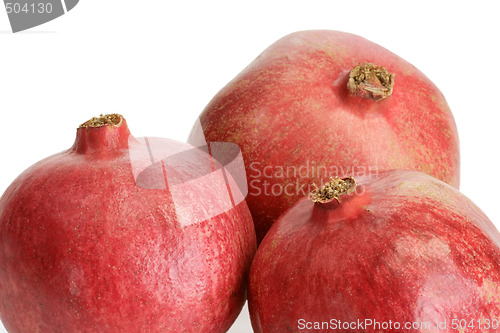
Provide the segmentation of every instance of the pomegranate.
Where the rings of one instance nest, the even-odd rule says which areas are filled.
[[[301,31],[284,37],[268,48],[216,95],[201,114],[198,125],[193,128],[188,141],[195,144],[205,136],[207,141],[236,143],[240,146],[245,160],[249,192],[247,199],[256,227],[258,241],[262,238],[274,220],[297,200],[308,193],[308,184],[325,182],[332,176],[367,175],[390,169],[411,169],[429,174],[459,188],[459,151],[457,131],[452,114],[442,94],[432,82],[413,66],[389,51],[361,37],[337,31]]]
[[[222,176],[224,168],[203,151],[186,144],[164,139],[145,138],[137,139],[131,136],[124,117],[115,114],[92,119],[78,128],[76,140],[71,149],[40,161],[20,175],[0,198],[0,316],[8,332],[226,332],[236,318],[246,299],[246,280],[252,257],[257,247],[251,215],[245,202],[229,191],[230,175]]]
[[[498,231],[478,207],[453,187],[421,172],[405,170],[380,172],[379,177],[336,178],[297,202],[275,222],[260,245],[251,267],[249,287],[249,308],[254,332],[454,332],[498,332],[500,327],[500,239]]]

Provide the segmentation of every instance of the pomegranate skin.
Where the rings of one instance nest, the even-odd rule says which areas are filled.
[[[150,187],[139,186],[132,166],[151,166],[147,146],[131,136],[123,117],[119,124],[78,129],[75,145],[70,149],[39,162],[22,173],[5,192],[0,200],[0,318],[9,332],[62,332],[226,332],[239,313],[246,299],[247,275],[256,246],[255,234],[250,212],[244,201],[226,211],[228,200],[227,189],[205,179],[178,185],[199,205],[208,201],[213,209],[220,209],[221,213],[206,220],[196,212],[174,205],[172,185],[182,179],[192,179],[207,162],[212,163],[209,155],[186,144],[166,139],[157,139],[156,143],[168,150],[189,151],[186,155],[177,155],[178,169],[161,163],[168,179],[167,188],[152,188],[159,183],[154,178],[143,179]],[[141,159],[141,152],[148,158]]]
[[[425,174],[414,171],[395,170],[381,173],[379,178],[359,177],[355,193],[339,197],[341,202],[315,203],[309,198],[302,198],[277,220],[260,245],[251,267],[249,286],[249,307],[252,324],[255,332],[440,332],[461,332],[458,322],[467,323],[466,332],[498,332],[500,316],[500,239],[498,231],[478,207],[454,188]],[[356,326],[366,320],[392,327]],[[328,322],[328,326],[314,329],[315,322]],[[406,323],[415,324],[419,328],[405,327]],[[352,327],[339,326],[353,321]]]
[[[323,30],[297,32],[284,37],[269,47],[219,92],[206,107],[200,117],[201,126],[195,126],[187,140],[192,143],[199,142],[204,135],[207,141],[236,143],[240,146],[245,160],[249,191],[247,200],[255,225],[259,242],[277,217],[308,192],[306,185],[325,182],[331,177],[353,174],[363,175],[391,169],[411,169],[429,174],[455,187],[459,188],[459,140],[454,119],[443,95],[429,79],[412,65],[386,49],[361,37],[347,33]],[[356,66],[367,62],[382,66],[395,75],[392,95],[382,100],[352,96],[347,87],[350,71]]]

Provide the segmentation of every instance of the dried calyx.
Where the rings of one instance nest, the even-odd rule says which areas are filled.
[[[122,121],[122,116],[119,114],[112,114],[102,115],[102,114],[98,117],[94,117],[91,119],[80,125],[79,128],[100,127],[108,125],[117,126],[119,126]]]
[[[316,188],[309,195],[312,201],[316,203],[326,203],[336,199],[340,203],[340,197],[344,195],[352,193],[356,187],[356,180],[352,177],[348,177],[346,178],[330,178],[330,182],[327,183],[320,188],[313,184]]]
[[[370,98],[376,100],[381,100],[387,98],[392,94],[394,85],[394,79],[395,75],[389,72],[386,68],[372,64],[367,62],[362,65],[359,65],[353,68],[350,73],[347,87],[351,95],[353,95],[365,98]]]

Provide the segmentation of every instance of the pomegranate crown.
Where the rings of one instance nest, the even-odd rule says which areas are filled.
[[[328,182],[320,188],[319,188],[314,184],[315,189],[310,192],[309,196],[312,201],[316,203],[326,203],[336,199],[340,203],[340,197],[344,195],[352,193],[356,187],[356,180],[352,177],[341,178],[335,177],[336,178],[331,177],[329,182]]]

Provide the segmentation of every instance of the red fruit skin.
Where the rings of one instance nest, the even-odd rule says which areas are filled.
[[[204,134],[207,141],[237,143],[241,148],[247,170],[249,193],[247,201],[256,225],[257,237],[260,241],[276,218],[300,198],[308,193],[307,185],[326,182],[330,177],[356,173],[360,175],[391,169],[411,169],[429,174],[459,188],[459,146],[457,130],[452,114],[441,92],[427,77],[409,63],[382,47],[356,35],[334,31],[303,31],[291,34],[274,43],[219,92],[206,107],[200,117],[201,127],[194,126],[188,141],[196,144]],[[380,102],[350,95],[347,85],[350,69],[367,61],[382,66],[396,75],[393,94]],[[280,172],[279,167],[285,168],[285,172]]]
[[[225,332],[236,318],[246,299],[247,273],[257,245],[250,213],[244,201],[235,207],[207,220],[197,221],[200,217],[188,210],[175,210],[171,193],[168,189],[153,190],[138,186],[132,173],[130,151],[148,149],[130,136],[123,119],[121,125],[78,129],[76,142],[73,148],[38,162],[19,176],[0,199],[0,316],[7,330],[12,333],[47,332]],[[201,181],[192,183],[184,188],[192,194],[192,200],[210,201],[213,206],[225,207],[228,194],[213,184]],[[169,184],[178,177],[188,178],[211,157],[199,150],[193,150],[179,162],[187,167],[167,170]],[[182,150],[191,149],[189,145],[165,139],[163,144]],[[136,160],[135,163],[151,164],[151,160]]]
[[[276,221],[260,245],[251,267],[249,286],[249,307],[252,324],[255,332],[408,332],[464,332],[452,326],[454,321],[466,320],[467,325],[473,321],[475,327],[467,327],[466,332],[499,332],[499,326],[491,327],[491,322],[500,320],[500,239],[498,231],[478,207],[453,187],[420,172],[396,170],[382,173],[379,178],[358,177],[357,193],[340,197],[340,205],[334,201],[326,204],[313,203],[309,198],[301,199]],[[336,325],[340,322],[363,322],[367,319],[381,323],[401,323],[400,329],[369,326],[344,329],[340,326],[326,326],[317,330],[310,329],[314,322],[331,322]],[[405,328],[405,323],[431,323],[430,328]],[[438,329],[435,324],[446,320],[447,326]],[[491,328],[486,328],[489,319]]]

